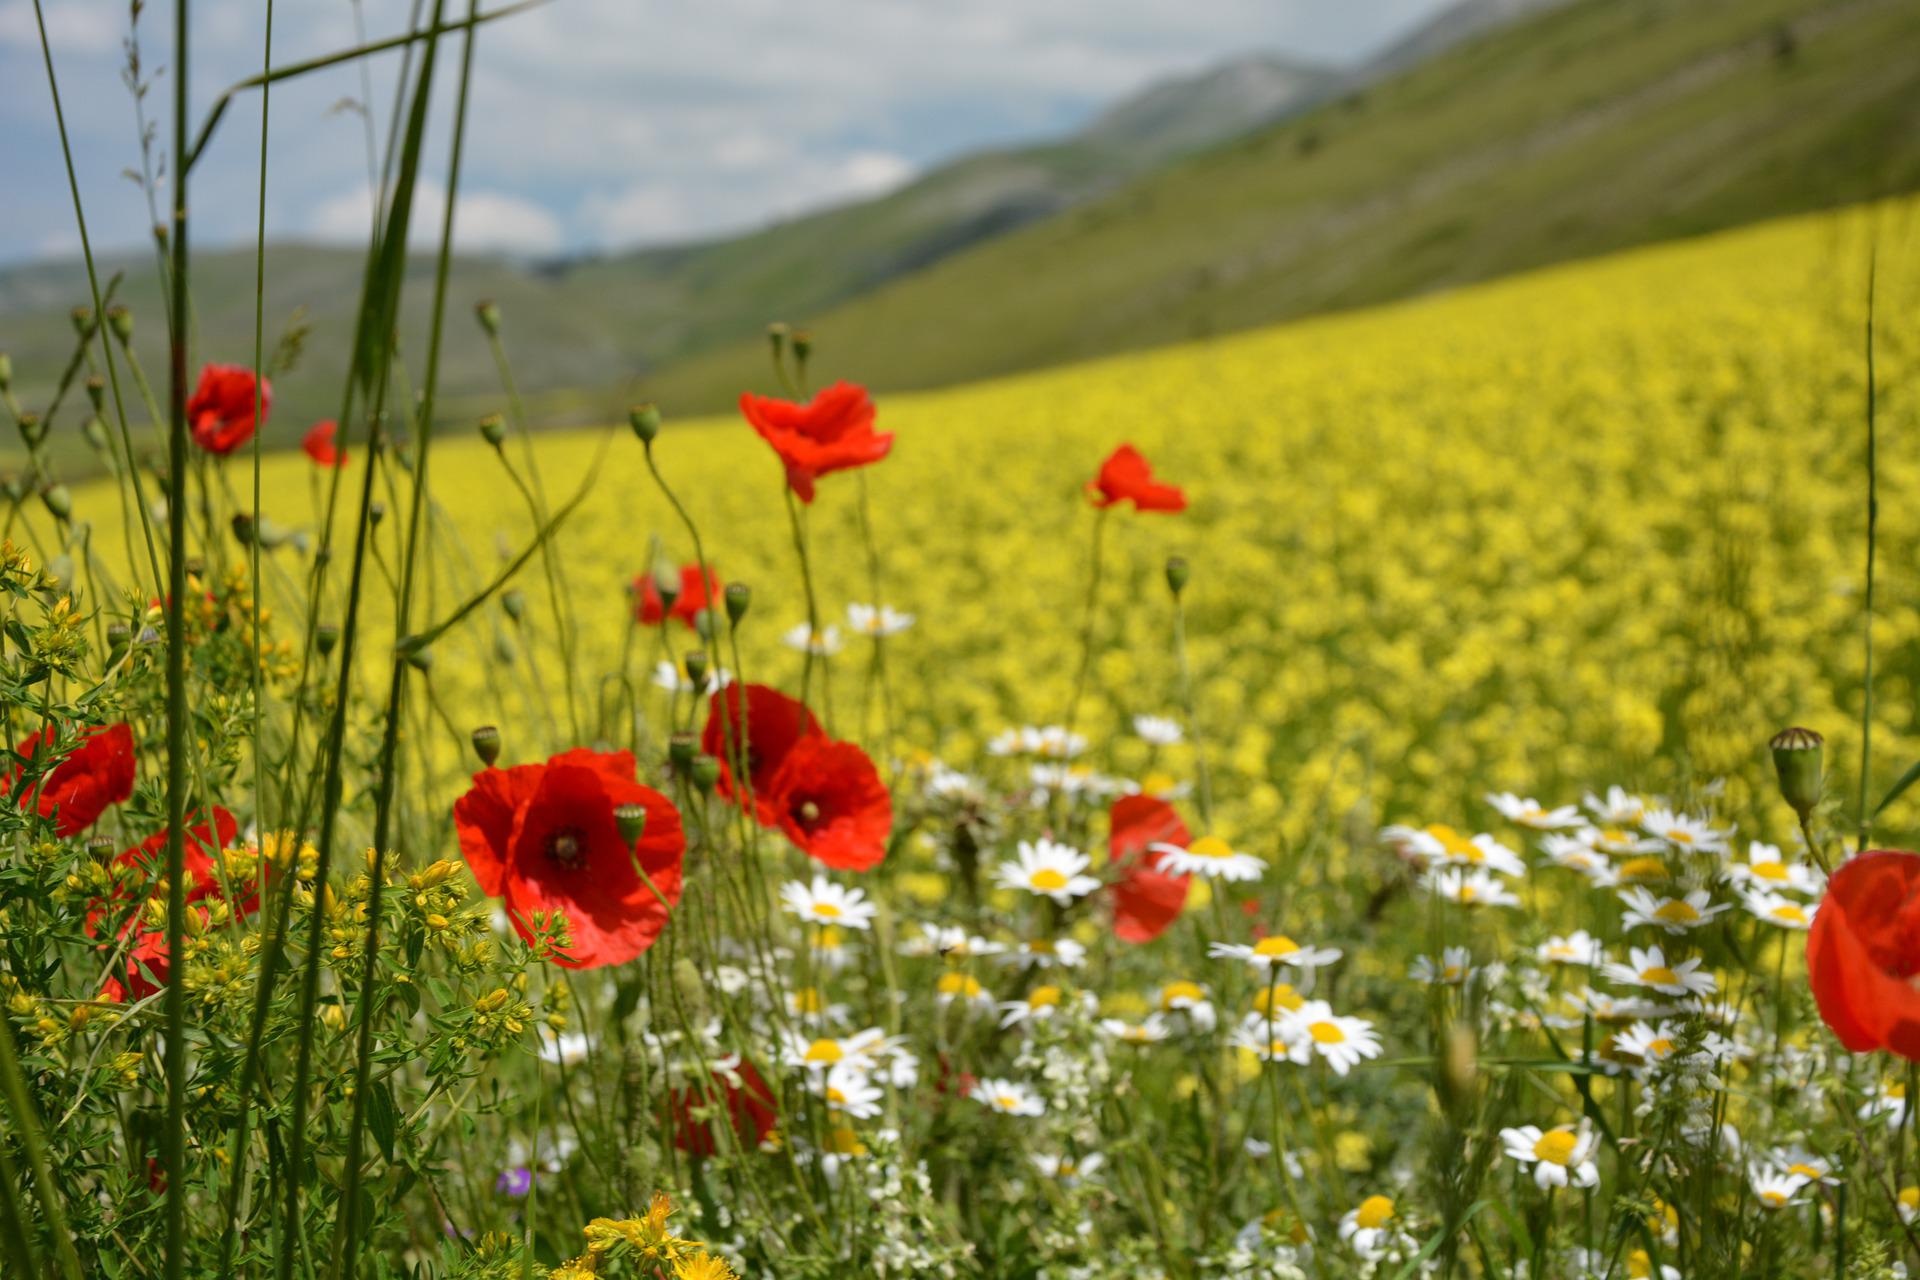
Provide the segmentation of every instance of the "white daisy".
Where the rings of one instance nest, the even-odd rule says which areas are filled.
[[[1305,1003],[1300,1009],[1289,1015],[1289,1020],[1299,1031],[1303,1031],[1314,1052],[1324,1058],[1336,1074],[1344,1076],[1361,1060],[1380,1056],[1382,1047],[1369,1021],[1363,1019],[1335,1014],[1327,1002],[1314,1000]]]
[[[1682,1034],[1678,1024],[1664,1020],[1656,1026],[1638,1020],[1626,1031],[1615,1036],[1611,1045],[1616,1053],[1636,1060],[1644,1068],[1650,1068],[1670,1058],[1676,1051]]]
[[[1613,867],[1608,857],[1579,836],[1548,834],[1542,839],[1541,848],[1553,865],[1578,872],[1598,884],[1613,877]]]
[[[788,629],[782,636],[782,642],[789,647],[816,656],[832,656],[840,652],[842,645],[841,634],[836,626],[828,625],[816,631],[803,622]]]
[[[1256,1012],[1244,1016],[1229,1039],[1234,1047],[1250,1051],[1262,1061],[1304,1064],[1311,1060],[1312,1044],[1304,1026],[1293,1021],[1290,1014],[1267,1015]]]
[[[1770,924],[1792,930],[1804,931],[1809,929],[1820,904],[1799,902],[1778,892],[1750,891],[1743,896],[1742,902],[1747,911]]]
[[[732,684],[734,680],[732,673],[722,668],[713,668],[704,673],[702,680],[697,683],[689,679],[679,664],[663,658],[656,664],[652,682],[658,687],[676,693],[698,693],[710,695]]]
[[[950,970],[940,975],[936,982],[935,991],[936,1000],[943,1007],[959,1002],[973,1008],[990,1009],[996,1006],[995,997],[972,975],[956,970]]]
[[[1433,869],[1423,877],[1423,885],[1430,892],[1460,905],[1476,907],[1488,906],[1517,907],[1521,901],[1488,871],[1456,868]]]
[[[1639,833],[1630,825],[1610,825],[1602,827],[1585,827],[1577,835],[1586,843],[1598,851],[1615,856],[1628,856],[1661,852],[1667,845],[1659,838]]]
[[[1721,854],[1727,852],[1730,831],[1715,830],[1707,820],[1679,814],[1667,809],[1654,809],[1644,814],[1639,822],[1643,829],[1665,841],[1676,849]]]
[[[916,619],[914,615],[895,611],[892,607],[884,604],[877,606],[861,603],[849,603],[846,608],[851,629],[862,635],[884,637],[897,634],[911,627]]]
[[[1337,1228],[1339,1236],[1357,1255],[1370,1261],[1376,1260],[1382,1255],[1393,1236],[1392,1220],[1395,1214],[1395,1203],[1386,1196],[1374,1195],[1366,1198],[1358,1206],[1341,1217]]]
[[[1216,1023],[1216,1014],[1207,988],[1201,984],[1185,980],[1176,980],[1165,985],[1159,994],[1158,1003],[1160,1010],[1172,1020],[1183,1016],[1194,1031],[1204,1034],[1211,1031]]]
[[[1100,888],[1099,880],[1085,873],[1091,861],[1087,855],[1072,847],[1043,838],[1034,842],[1020,841],[1017,846],[1017,858],[999,864],[995,871],[996,883],[1003,888],[1022,890],[1048,898],[1062,907]]]
[[[1039,1094],[1028,1086],[1004,1079],[988,1077],[976,1080],[968,1095],[999,1114],[1035,1117],[1045,1114],[1045,1104]]]
[[[1579,1126],[1565,1125],[1544,1131],[1532,1125],[1501,1129],[1501,1137],[1507,1156],[1523,1166],[1532,1166],[1532,1178],[1540,1188],[1567,1187],[1589,1188],[1598,1184],[1598,1168],[1591,1158],[1596,1138],[1584,1119]]]
[[[593,1038],[583,1033],[571,1032],[558,1034],[543,1032],[538,1053],[542,1061],[551,1064],[571,1066],[585,1060],[593,1050],[595,1043]]]
[[[1567,935],[1551,937],[1536,948],[1536,957],[1542,964],[1593,965],[1600,963],[1604,956],[1601,944],[1582,929]]]
[[[821,875],[815,875],[810,883],[791,881],[781,886],[782,909],[810,923],[868,930],[877,909],[876,905],[865,901],[865,890],[837,885]]]
[[[1007,949],[1003,944],[970,934],[964,929],[957,926],[938,926],[929,924],[923,926],[916,936],[907,940],[900,948],[903,955],[924,956],[938,955],[952,959],[995,955]]]
[[[1671,934],[1681,934],[1705,925],[1730,908],[1730,904],[1713,904],[1707,889],[1690,890],[1683,898],[1656,897],[1644,888],[1633,887],[1620,891],[1620,899],[1627,909],[1623,914],[1623,925],[1627,928],[1644,926],[1660,928]]]
[[[843,1061],[821,1074],[810,1075],[807,1084],[808,1089],[824,1099],[830,1108],[854,1119],[869,1119],[878,1116],[882,1110],[883,1091],[872,1080],[863,1066],[857,1062]]]
[[[1772,1165],[1787,1174],[1803,1176],[1811,1183],[1820,1183],[1826,1185],[1838,1185],[1840,1181],[1836,1163],[1800,1147],[1776,1148],[1771,1154]]]
[[[1906,1089],[1904,1083],[1884,1082],[1867,1101],[1858,1109],[1857,1118],[1863,1121],[1884,1117],[1888,1128],[1897,1130],[1904,1122],[1907,1109]]]
[[[1589,792],[1582,801],[1596,822],[1605,825],[1631,826],[1639,824],[1647,807],[1644,801],[1620,786],[1612,785],[1603,798]]]
[[[1647,948],[1629,948],[1630,963],[1624,964],[1613,962],[1602,965],[1602,972],[1610,980],[1624,985],[1642,987],[1673,996],[1712,994],[1718,985],[1713,975],[1701,971],[1702,960],[1698,957],[1669,962],[1658,945]]]
[[[1179,743],[1183,738],[1183,732],[1179,722],[1169,717],[1138,714],[1133,717],[1132,722],[1136,735],[1151,745],[1158,747]]]
[[[1524,876],[1526,867],[1519,854],[1489,834],[1483,833],[1468,838],[1444,824],[1433,824],[1413,833],[1404,843],[1431,866],[1447,865],[1496,871],[1507,876]]]
[[[1002,1017],[1000,1025],[1004,1028],[1032,1021],[1044,1020],[1055,1015],[1064,998],[1064,993],[1061,987],[1053,985],[1041,985],[1032,989],[1024,999],[1000,1003]]]
[[[1028,726],[1005,730],[989,741],[987,748],[990,754],[1001,755],[1031,754],[1054,759],[1070,759],[1082,753],[1087,745],[1084,735],[1072,733],[1059,724],[1040,727]]]
[[[1030,1158],[1036,1169],[1045,1177],[1056,1180],[1069,1187],[1078,1185],[1081,1180],[1096,1175],[1104,1164],[1104,1156],[1098,1152],[1090,1152],[1078,1157],[1034,1153]]]
[[[1541,830],[1551,830],[1579,826],[1582,820],[1578,806],[1568,805],[1549,809],[1530,797],[1523,798],[1513,793],[1489,793],[1484,799],[1509,820],[1519,825]]]
[[[890,1043],[884,1031],[878,1028],[869,1028],[848,1036],[813,1038],[791,1031],[784,1032],[781,1059],[786,1066],[823,1073],[844,1062],[870,1064]]]
[[[1117,1018],[1103,1018],[1099,1024],[1100,1030],[1105,1034],[1123,1043],[1138,1045],[1157,1043],[1166,1040],[1170,1032],[1165,1018],[1158,1013],[1150,1013],[1137,1023]]]
[[[1239,960],[1265,972],[1277,966],[1312,969],[1336,962],[1343,955],[1339,949],[1305,946],[1285,935],[1269,934],[1250,944],[1211,942],[1208,949],[1209,957]]]
[[[1771,893],[1790,892],[1817,896],[1823,889],[1823,879],[1817,870],[1806,864],[1786,861],[1778,846],[1752,841],[1749,845],[1746,861],[1729,861],[1722,871],[1723,878],[1742,888]]]
[[[1439,962],[1424,954],[1416,956],[1409,964],[1408,975],[1410,979],[1428,985],[1462,985],[1475,973],[1470,950],[1465,947],[1455,946],[1445,948]]]
[[[1810,1179],[1801,1174],[1785,1172],[1776,1168],[1760,1165],[1749,1170],[1749,1178],[1757,1201],[1765,1210],[1774,1211],[1802,1203],[1798,1198],[1800,1192],[1810,1184]]]
[[[1254,855],[1237,852],[1223,839],[1214,835],[1207,835],[1194,840],[1186,848],[1170,843],[1152,843],[1148,849],[1161,855],[1157,869],[1168,874],[1195,874],[1207,879],[1217,878],[1231,882],[1246,882],[1259,880],[1266,867],[1265,861]]]
[[[785,1003],[790,1017],[803,1022],[824,1022],[842,1024],[849,1020],[850,1008],[846,1003],[828,1001],[815,986],[798,986],[785,992]]]
[[[1053,967],[1076,968],[1085,962],[1086,950],[1084,945],[1070,938],[1032,939],[1021,942],[1004,954],[1002,961],[1021,969],[1044,969]]]

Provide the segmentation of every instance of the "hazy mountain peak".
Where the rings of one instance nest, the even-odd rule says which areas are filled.
[[[1235,59],[1192,74],[1159,81],[1108,108],[1075,136],[1076,140],[1103,148],[1124,149],[1144,159],[1168,158],[1243,134],[1311,102],[1340,78],[1336,69],[1277,54],[1265,53]]]

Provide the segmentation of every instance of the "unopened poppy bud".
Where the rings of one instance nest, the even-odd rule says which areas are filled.
[[[82,305],[74,307],[70,313],[71,322],[77,334],[83,337],[87,335],[93,326],[94,320],[94,315],[92,307]]]
[[[695,757],[691,767],[691,776],[694,783],[701,791],[710,793],[716,787],[720,773],[720,763],[714,756],[702,754]]]
[[[777,365],[783,356],[789,333],[789,326],[783,322],[774,322],[768,325],[767,334],[772,356]]]
[[[90,445],[98,450],[105,451],[111,447],[106,425],[98,415],[89,417],[83,425],[82,434]]]
[[[636,845],[644,833],[647,823],[647,812],[644,806],[636,803],[619,805],[614,811],[617,827],[622,839],[630,846]]]
[[[103,408],[105,388],[105,381],[100,375],[94,374],[87,378],[84,385],[92,406],[96,412],[100,412]]]
[[[650,445],[658,435],[662,426],[662,417],[657,406],[651,403],[646,403],[629,408],[629,421],[631,429],[644,445]]]
[[[791,345],[797,363],[803,368],[811,353],[812,344],[810,332],[805,330],[794,330],[791,335]]]
[[[716,615],[711,608],[703,608],[695,612],[692,620],[695,632],[703,641],[713,639],[716,621]]]
[[[708,656],[704,650],[690,650],[683,656],[683,668],[690,682],[697,688],[702,685],[708,670]]]
[[[685,774],[689,772],[695,756],[698,752],[698,744],[696,739],[691,733],[678,733],[669,738],[668,749],[669,762],[677,773]]]
[[[115,305],[107,311],[107,321],[112,332],[124,344],[130,340],[134,327],[132,314],[128,308],[123,305]]]
[[[1175,556],[1168,559],[1165,568],[1165,576],[1170,590],[1176,597],[1182,593],[1190,578],[1190,568],[1188,562],[1182,557]]]
[[[375,499],[369,504],[368,513],[370,525],[377,527],[384,519],[386,512],[385,503]]]
[[[497,727],[492,725],[479,726],[472,731],[471,738],[474,749],[485,767],[492,767],[499,757],[501,749],[501,736]]]
[[[42,491],[42,500],[51,514],[58,520],[65,521],[70,517],[72,508],[71,494],[63,484],[53,484]]]
[[[315,629],[314,637],[316,650],[323,657],[331,653],[340,638],[340,629],[337,624],[321,623]]]
[[[1823,737],[1815,731],[1800,727],[1791,727],[1778,734],[1769,742],[1782,797],[1804,823],[1820,801],[1823,791]]]
[[[517,623],[523,618],[525,607],[525,596],[518,588],[508,590],[501,595],[501,602],[502,608],[510,618]]]
[[[493,300],[483,300],[477,304],[475,311],[477,319],[484,331],[490,336],[497,335],[500,323],[500,310]]]
[[[36,448],[46,435],[43,421],[37,412],[28,411],[20,414],[17,420],[18,428],[23,439],[30,449]]]
[[[683,956],[675,961],[672,968],[672,976],[675,989],[689,1022],[696,1026],[705,1024],[709,1017],[709,1006],[706,985],[698,969],[692,961]]]
[[[232,518],[231,523],[233,532],[237,540],[243,545],[250,545],[254,542],[256,533],[254,521],[250,513],[238,512]]]
[[[505,436],[505,420],[500,413],[492,413],[481,418],[478,424],[479,433],[487,443],[497,448],[501,446]]]
[[[724,589],[724,601],[727,614],[731,623],[737,625],[748,611],[751,601],[751,589],[746,583],[734,582],[726,585]]]

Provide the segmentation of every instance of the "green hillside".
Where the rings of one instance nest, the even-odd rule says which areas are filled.
[[[1532,266],[1920,186],[1920,5],[1892,0],[1587,0],[1521,21],[1393,79],[1156,174],[1123,192],[973,249],[822,315],[785,317],[810,323],[837,371],[853,373],[884,389],[934,385],[1257,325],[1282,318],[1448,287]],[[708,408],[765,379],[762,347],[753,338],[647,378],[646,392],[675,409]]]

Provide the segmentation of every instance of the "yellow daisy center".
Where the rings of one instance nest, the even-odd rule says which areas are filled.
[[[804,1055],[804,1061],[811,1063],[837,1063],[845,1057],[844,1051],[837,1041],[830,1039],[814,1040],[808,1047]]]
[[[962,973],[948,973],[942,975],[938,981],[937,988],[940,994],[951,996],[963,996],[969,998],[978,996],[982,989],[977,979]]]
[[[1901,1206],[1909,1210],[1920,1210],[1920,1186],[1908,1186],[1901,1189],[1898,1193],[1898,1201]]]
[[[1768,1189],[1760,1193],[1760,1197],[1770,1208],[1780,1208],[1787,1202],[1788,1196],[1784,1193],[1776,1189]]]
[[[1776,861],[1750,864],[1749,872],[1757,878],[1778,882],[1785,882],[1791,878],[1788,869],[1783,863]]]
[[[1663,1057],[1671,1053],[1675,1047],[1671,1038],[1661,1037],[1651,1040],[1646,1047],[1648,1057]]]
[[[1698,923],[1702,917],[1694,906],[1685,900],[1671,900],[1662,904],[1652,913],[1654,919],[1669,923],[1687,924]]]
[[[997,1096],[995,1101],[999,1109],[1006,1110],[1015,1110],[1020,1104],[1020,1099],[1011,1094],[1004,1093]]]
[[[1197,1003],[1206,1001],[1206,993],[1197,983],[1183,980],[1167,984],[1162,990],[1160,1003],[1163,1009],[1170,1010],[1177,1007],[1179,1002],[1184,1001]]]
[[[1561,1166],[1569,1165],[1577,1145],[1577,1135],[1570,1129],[1558,1128],[1547,1132],[1533,1145],[1533,1153],[1538,1160]]]
[[[1620,879],[1628,881],[1656,881],[1668,879],[1668,871],[1663,861],[1656,857],[1636,857],[1623,862],[1620,867]]]
[[[1771,909],[1769,913],[1772,918],[1798,925],[1804,924],[1808,921],[1804,911],[1799,905],[1790,903],[1783,903]]]
[[[1280,983],[1256,992],[1253,1001],[1253,1008],[1262,1014],[1269,1013],[1274,1006],[1289,1011],[1298,1010],[1305,1002],[1290,984]]]
[[[1668,840],[1678,844],[1692,844],[1695,839],[1694,835],[1688,831],[1675,829],[1666,833]]]
[[[797,988],[792,995],[792,1005],[796,1012],[811,1014],[820,1013],[824,1008],[825,1002],[817,988],[813,987]]]
[[[1027,998],[1028,1007],[1034,1009],[1057,1006],[1061,1002],[1062,990],[1059,986],[1046,985],[1034,989]]]
[[[1175,791],[1178,785],[1172,776],[1164,772],[1152,772],[1141,780],[1142,791],[1149,795],[1162,795]]]
[[[1394,1216],[1394,1205],[1392,1200],[1384,1196],[1376,1195],[1369,1197],[1362,1202],[1356,1211],[1355,1222],[1358,1227],[1369,1230],[1377,1230]]]
[[[839,906],[830,902],[815,902],[812,907],[813,913],[817,916],[832,919],[840,918],[843,913]]]
[[[1302,949],[1295,941],[1284,935],[1275,934],[1262,938],[1254,945],[1253,952],[1255,956],[1266,958],[1278,958],[1293,954]]]
[[[1043,892],[1055,892],[1065,889],[1069,882],[1067,877],[1055,868],[1043,868],[1031,873],[1030,884],[1033,889]]]
[[[868,1149],[854,1130],[847,1128],[836,1128],[829,1134],[828,1145],[835,1154],[856,1156],[868,1154]]]
[[[1655,966],[1642,970],[1639,976],[1642,982],[1651,985],[1680,985],[1680,979],[1673,969],[1665,967]]]
[[[1810,1180],[1818,1180],[1825,1176],[1825,1170],[1816,1166],[1802,1162],[1789,1165],[1786,1171],[1791,1174],[1798,1174],[1804,1176]]]
[[[1338,1024],[1330,1021],[1318,1021],[1309,1025],[1309,1033],[1315,1042],[1328,1045],[1344,1043],[1347,1039],[1346,1034]]]
[[[1474,885],[1463,883],[1460,887],[1457,900],[1464,904],[1474,902],[1477,891]]]
[[[1629,1254],[1627,1263],[1629,1280],[1650,1280],[1652,1273],[1652,1263],[1647,1251],[1636,1249]]]
[[[1226,841],[1216,836],[1208,835],[1192,842],[1187,849],[1188,855],[1210,859],[1226,859],[1234,856],[1234,851]]]

